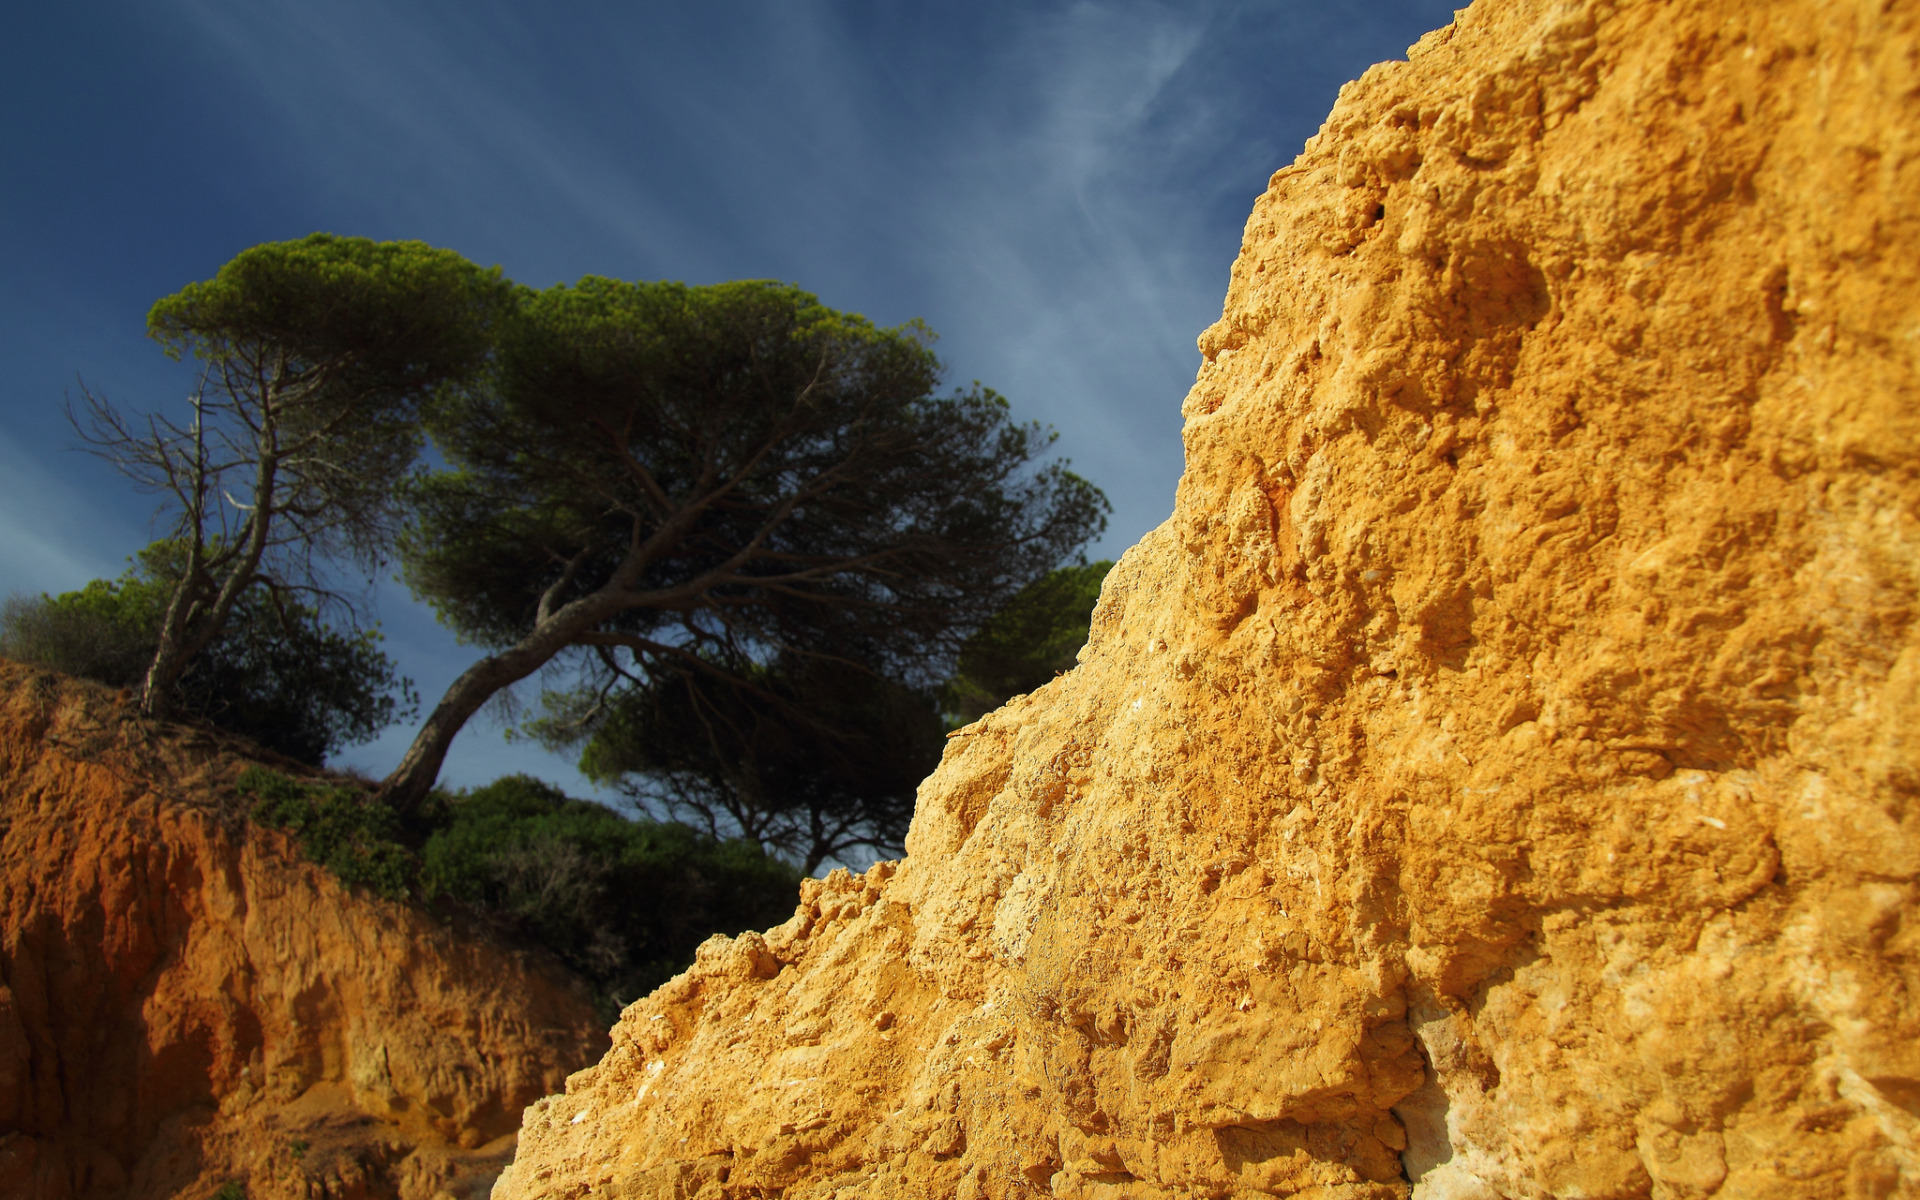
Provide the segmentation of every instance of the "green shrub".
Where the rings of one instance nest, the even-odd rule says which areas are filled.
[[[347,788],[298,781],[262,767],[250,767],[237,780],[257,823],[293,833],[308,857],[351,885],[363,886],[390,898],[451,896],[548,950],[592,982],[608,1015],[688,967],[697,946],[711,935],[772,926],[790,916],[797,899],[799,872],[747,840],[719,841],[678,822],[635,821],[599,804],[572,799],[544,782],[516,774],[467,793],[444,795],[423,814],[430,825],[416,855],[394,811]]]
[[[599,804],[571,799],[557,789],[527,776],[510,776],[450,800],[421,853],[423,890],[448,893],[502,918],[548,948],[595,983],[610,1006],[618,1006],[643,994],[688,966],[699,943],[713,934],[770,926],[788,918],[796,901],[800,873],[747,840],[719,841],[677,822],[634,821]]]
[[[366,800],[350,788],[303,783],[264,768],[250,767],[238,778],[237,788],[255,799],[251,814],[258,823],[293,833],[309,859],[325,867],[347,884],[366,887],[390,899],[406,895],[417,871],[414,856],[399,839],[401,832],[396,814],[386,805]]]
[[[157,626],[159,612],[147,601],[157,599],[134,587],[122,588],[108,581],[94,580],[81,590],[52,598],[9,597],[0,608],[0,656],[120,687],[138,686],[154,654],[153,628]]]
[[[340,631],[325,624],[316,610],[293,603],[277,603],[269,593],[257,590],[244,595],[220,636],[194,659],[181,678],[176,699],[181,711],[242,735],[292,759],[317,765],[343,746],[373,740],[385,726],[407,718],[417,705],[411,686],[382,651],[375,631]],[[120,687],[141,688],[154,656],[164,615],[183,567],[179,544],[162,540],[139,553],[136,566],[116,580],[94,580],[79,591],[34,598],[15,596],[0,604],[0,656]]]
[[[212,1194],[209,1200],[246,1200],[246,1194],[243,1186],[237,1181],[230,1180],[220,1185]]]

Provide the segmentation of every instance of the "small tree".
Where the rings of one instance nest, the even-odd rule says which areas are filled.
[[[570,650],[585,651],[605,679],[659,680],[666,671],[722,676],[735,664],[818,658],[858,664],[897,679],[932,681],[962,634],[1021,586],[1061,561],[1104,527],[1105,497],[1062,465],[1035,462],[1051,437],[1010,420],[1005,402],[984,388],[938,397],[939,368],[923,326],[887,330],[826,308],[796,287],[754,282],[697,287],[587,279],[528,297],[502,338],[493,387],[455,393],[430,411],[430,430],[453,468],[421,479],[402,552],[409,581],[459,633],[496,650],[458,677],[384,787],[394,804],[411,811],[430,789],[455,734],[488,698]]]
[[[345,745],[371,740],[387,725],[412,715],[411,684],[399,675],[372,632],[344,632],[326,627],[312,608],[285,603],[276,593],[255,589],[238,601],[221,635],[187,666],[177,683],[173,708],[248,737],[279,754],[316,765]],[[161,623],[177,583],[185,553],[177,543],[160,542],[148,547],[118,580],[95,580],[75,593],[8,600],[0,612],[0,655],[119,687],[138,687],[147,675]]]
[[[148,716],[168,715],[190,662],[220,638],[245,593],[264,586],[283,604],[324,597],[317,561],[341,555],[371,567],[392,535],[394,487],[411,467],[421,444],[417,412],[429,395],[473,377],[487,360],[494,318],[511,297],[511,285],[453,253],[414,242],[381,243],[318,233],[300,241],[265,244],[243,251],[209,280],[158,301],[149,315],[149,334],[174,358],[190,353],[204,364],[200,384],[183,419],[157,414],[133,418],[84,390],[80,412],[69,412],[88,447],[162,497],[183,562],[160,619],[140,704]]]
[[[0,608],[0,656],[115,687],[138,687],[151,663],[158,618],[164,611],[165,593],[125,577],[118,583],[94,579],[81,590],[53,596],[11,595]]]

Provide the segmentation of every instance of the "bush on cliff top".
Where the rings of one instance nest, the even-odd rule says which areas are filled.
[[[623,1004],[653,989],[691,963],[694,949],[710,935],[766,927],[787,919],[796,903],[800,873],[747,840],[719,841],[681,823],[632,820],[599,804],[572,799],[548,784],[516,774],[450,800],[443,825],[428,838],[422,851],[422,880],[431,891],[448,893],[503,919],[548,948]]]
[[[388,896],[453,897],[551,952],[589,980],[611,1011],[648,992],[690,964],[695,950],[708,936],[776,925],[790,915],[797,898],[799,873],[746,840],[720,841],[675,822],[635,821],[595,803],[576,800],[544,782],[516,774],[467,793],[441,794],[410,839],[391,807],[367,800],[350,788],[300,782],[256,766],[242,774],[238,787],[254,799],[254,820],[295,834],[307,856],[346,882]]]
[[[376,631],[340,631],[325,624],[315,609],[255,591],[236,605],[219,637],[194,659],[177,680],[169,707],[246,737],[286,757],[316,765],[343,746],[372,740],[388,724],[410,718],[416,706],[411,686],[380,648]],[[154,655],[170,594],[184,568],[182,547],[164,539],[147,546],[118,580],[93,580],[82,589],[53,596],[13,597],[0,606],[0,656],[120,687],[140,689]]]
[[[251,814],[258,823],[293,833],[309,859],[325,867],[350,886],[363,886],[391,899],[405,895],[417,872],[414,856],[399,839],[401,833],[395,813],[385,806],[366,803],[352,788],[301,783],[261,767],[249,767],[238,780],[239,790],[256,798]]]

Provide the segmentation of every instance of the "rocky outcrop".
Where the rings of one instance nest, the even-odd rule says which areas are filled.
[[[1323,130],[1259,199],[1185,411],[1187,464],[1174,513],[1110,575],[1079,668],[959,733],[921,795],[905,862],[814,884],[787,926],[705,946],[694,968],[624,1014],[607,1058],[534,1107],[496,1197],[1415,1197],[1419,1198],[1920,1196],[1920,827],[1920,208],[1920,6],[1900,0],[1477,1],[1458,21],[1345,89]]]
[[[175,1196],[201,1200],[233,1181],[252,1199],[481,1196],[512,1153],[520,1109],[607,1047],[588,996],[557,967],[448,926],[418,908],[350,891],[306,861],[282,834],[247,826],[230,785],[246,762],[214,736],[136,722],[102,689],[0,662],[0,1197],[40,1200]]]

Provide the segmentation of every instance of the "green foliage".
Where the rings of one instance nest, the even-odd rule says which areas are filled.
[[[149,716],[171,716],[183,675],[197,657],[227,635],[237,607],[265,590],[283,607],[289,595],[321,592],[324,563],[348,558],[371,571],[384,562],[396,524],[396,490],[422,448],[421,406],[431,394],[470,385],[489,364],[497,319],[514,304],[514,285],[452,253],[415,242],[383,243],[317,233],[299,241],[263,244],[240,253],[214,276],[155,302],[148,331],[171,358],[190,354],[203,363],[200,384],[178,416],[165,411],[130,416],[83,387],[80,411],[67,411],[86,445],[146,489],[162,494],[178,561],[157,626],[140,706]],[[257,644],[252,669],[275,667]]]
[[[307,856],[343,881],[391,898],[451,896],[551,952],[587,978],[614,1010],[682,971],[707,936],[775,925],[789,917],[797,900],[799,872],[744,840],[719,840],[676,822],[635,821],[599,804],[575,800],[541,781],[516,774],[470,792],[445,795],[427,811],[428,827],[409,837],[391,808],[348,788],[300,781],[253,766],[241,774],[236,787],[253,800],[251,817],[260,824],[292,833]]]
[[[1032,691],[1076,664],[1078,652],[1089,638],[1091,615],[1112,562],[1102,561],[1088,565],[1064,567],[1051,572],[1026,587],[964,642],[955,674],[946,687],[944,700],[959,724],[970,723],[1015,695]]]
[[[218,1187],[211,1195],[210,1200],[246,1200],[246,1191],[239,1181],[229,1180]]]
[[[491,349],[493,321],[511,305],[515,289],[496,268],[483,270],[456,253],[415,241],[383,242],[316,232],[301,240],[261,244],[237,254],[210,280],[192,284],[154,304],[148,316],[148,333],[174,358],[187,354],[214,362],[251,358],[267,346],[286,356],[289,374],[313,371],[339,395],[420,395],[481,365]]]
[[[890,851],[901,847],[919,782],[938,764],[943,746],[943,706],[955,725],[974,720],[1014,695],[1035,689],[1074,665],[1111,561],[1056,569],[1020,591],[962,644],[957,672],[936,697],[838,660],[779,657],[769,667],[740,662],[708,672],[669,672],[603,699],[591,692],[547,696],[548,715],[528,727],[551,746],[583,744],[580,767],[589,778],[618,788],[645,808],[720,833],[738,833],[813,870],[823,861],[864,845]]]
[[[918,784],[939,763],[946,731],[933,695],[837,660],[782,657],[766,668],[742,663],[726,671],[670,673],[613,697],[584,727],[566,722],[564,704],[555,706],[555,717],[534,727],[551,742],[567,740],[554,735],[588,730],[579,766],[588,777],[615,786],[644,806],[718,833],[737,833],[795,861],[810,875],[823,861],[863,845],[896,852],[902,847]]]
[[[258,245],[238,254],[215,275],[156,302],[148,316],[148,332],[172,358],[189,354],[207,363],[211,397],[200,405],[195,427],[154,427],[154,438],[108,438],[103,451],[122,462],[155,461],[153,449],[165,448],[164,486],[181,502],[185,537],[217,537],[201,504],[210,487],[253,489],[259,463],[271,461],[273,483],[265,494],[246,496],[246,521],[207,562],[219,574],[230,557],[250,571],[254,541],[377,559],[389,535],[394,488],[415,460],[422,441],[420,406],[432,395],[472,382],[488,365],[499,321],[513,306],[517,290],[497,269],[481,269],[457,254],[415,241],[383,242],[318,233],[299,240]],[[211,577],[185,581],[196,590],[212,587]]]
[[[180,684],[186,709],[298,761],[317,765],[343,745],[371,741],[386,726],[408,718],[416,707],[409,682],[399,676],[392,661],[378,648],[379,636],[375,631],[342,632],[319,625],[309,609],[274,610],[264,602],[244,605],[226,635],[188,669]]]
[[[673,822],[634,821],[600,805],[570,799],[553,787],[524,776],[511,776],[449,800],[441,827],[429,837],[421,853],[423,886],[500,916],[587,976],[617,1005],[635,999],[686,967],[699,943],[714,933],[766,927],[787,919],[797,899],[798,873],[748,842],[716,840]]]
[[[95,579],[80,591],[53,597],[10,596],[0,610],[0,656],[119,687],[137,686],[151,660],[159,615],[147,601],[152,590],[141,581],[124,576],[119,583]]]
[[[411,687],[379,647],[379,635],[372,631],[343,632],[324,626],[315,610],[292,602],[278,603],[269,591],[254,591],[237,607],[223,635],[189,666],[177,685],[177,707],[249,738],[287,757],[317,765],[344,745],[369,741],[388,725],[412,713]],[[180,544],[162,541],[143,549],[135,566],[115,581],[94,580],[79,591],[35,599],[11,598],[0,612],[0,655],[119,687],[139,688],[153,657],[161,621],[182,565]]]
[[[721,610],[728,640],[844,650],[848,634],[918,662],[955,622],[1002,600],[1005,579],[1034,577],[1104,525],[1105,497],[1059,463],[1033,470],[1033,459],[1052,439],[1036,426],[1011,423],[1005,400],[984,389],[936,397],[939,368],[923,326],[881,329],[789,285],[747,281],[706,287],[589,278],[528,296],[502,336],[494,388],[450,393],[429,410],[429,428],[454,469],[419,478],[413,492],[417,518],[402,545],[408,580],[459,633],[485,645],[508,646],[527,634],[543,592],[558,584],[552,608],[618,584],[628,592],[691,591],[677,603],[626,608],[599,627],[642,635],[719,637]],[[652,537],[657,549],[636,562],[630,549]]]
[[[348,885],[365,887],[390,899],[406,895],[416,872],[414,856],[400,840],[401,831],[398,818],[388,806],[368,801],[351,788],[303,783],[263,768],[250,766],[236,781],[241,793],[255,798],[251,817],[260,824],[293,833],[310,860],[323,866]]]
[[[526,296],[501,338],[491,386],[447,393],[428,410],[429,429],[451,468],[415,478],[412,523],[400,544],[408,581],[462,637],[502,651],[459,679],[388,786],[398,804],[420,795],[464,713],[563,652],[602,684],[625,675],[651,687],[678,673],[734,672],[740,687],[758,687],[742,673],[815,658],[855,663],[889,679],[924,685],[943,674],[964,632],[1104,528],[1105,496],[1061,462],[1039,461],[1054,435],[1011,419],[1006,401],[983,387],[937,396],[940,368],[924,326],[881,329],[789,285],[752,281],[704,287],[591,278]]]

